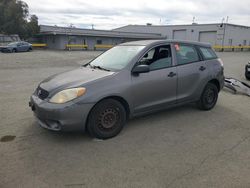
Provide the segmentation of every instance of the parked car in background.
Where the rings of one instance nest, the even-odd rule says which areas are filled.
[[[247,80],[250,80],[250,60],[247,65],[246,63],[245,70],[245,76]]]
[[[31,97],[29,104],[40,125],[45,128],[56,131],[85,130],[91,135],[97,138],[104,139],[110,138],[116,136],[122,129],[128,118],[146,114],[183,104],[196,102],[199,108],[203,110],[209,110],[213,108],[217,101],[219,92],[224,85],[223,63],[217,56],[209,44],[193,42],[170,40],[148,40],[144,41],[136,41],[121,44],[112,48],[82,67],[77,69],[52,76],[41,82]]]
[[[32,49],[32,44],[31,44],[27,42],[21,41],[19,42],[14,42],[7,44],[9,45],[4,46],[0,46],[0,51],[5,52],[12,52],[10,53],[19,52],[24,52],[31,51]]]

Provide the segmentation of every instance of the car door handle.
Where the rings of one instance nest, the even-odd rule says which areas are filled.
[[[177,75],[176,73],[172,72],[171,71],[168,75],[168,77],[173,77]]]
[[[204,71],[206,68],[207,67],[201,66],[200,66],[199,70],[202,71]]]

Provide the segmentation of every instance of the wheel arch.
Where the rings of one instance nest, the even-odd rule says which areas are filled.
[[[126,113],[126,119],[128,119],[130,115],[130,107],[128,103],[124,98],[120,96],[113,95],[111,96],[107,96],[101,99],[97,102],[93,106],[89,112],[87,116],[87,120],[86,122],[90,121],[89,120],[89,116],[91,112],[97,104],[104,100],[109,99],[113,99],[119,102],[124,106]]]
[[[217,88],[219,93],[221,86],[220,88],[220,84],[218,80],[217,79],[213,79],[211,80],[207,83],[211,83],[214,84]]]

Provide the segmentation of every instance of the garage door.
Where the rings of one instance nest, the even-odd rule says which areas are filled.
[[[186,30],[173,30],[173,39],[185,40],[186,38]]]
[[[207,32],[200,32],[199,35],[199,41],[202,42],[210,43],[211,45],[215,45],[216,43],[216,31],[211,31]]]

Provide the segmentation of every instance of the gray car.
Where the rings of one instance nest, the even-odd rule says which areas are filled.
[[[110,138],[116,136],[122,129],[126,122],[129,118],[147,114],[175,106],[190,103],[197,103],[198,107],[203,110],[209,110],[213,108],[217,102],[218,94],[224,85],[223,64],[212,49],[209,44],[194,42],[167,40],[146,40],[120,44],[105,52],[87,64],[77,69],[52,76],[41,82],[32,96],[29,104],[37,118],[39,124],[43,127],[52,130],[59,131],[86,130],[91,135],[97,138],[104,139]]]
[[[20,41],[22,42],[14,42],[7,44],[9,45],[4,46],[0,46],[0,51],[5,52],[12,52],[10,53],[19,52],[27,52],[32,50],[32,44],[29,44],[31,43]]]

